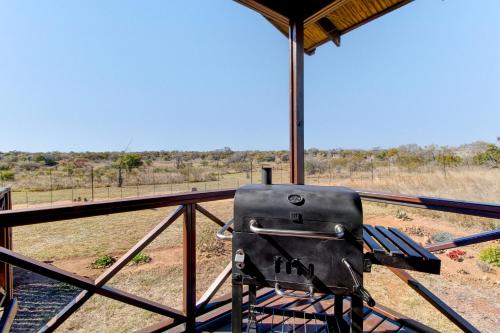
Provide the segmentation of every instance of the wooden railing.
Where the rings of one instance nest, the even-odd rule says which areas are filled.
[[[176,325],[184,325],[184,329],[189,332],[193,331],[198,317],[202,317],[209,312],[214,313],[232,300],[230,294],[216,300],[212,298],[231,274],[231,264],[227,265],[200,299],[196,300],[196,218],[197,212],[202,214],[215,223],[222,226],[224,222],[200,205],[200,203],[234,198],[235,190],[223,190],[219,191],[195,192],[153,196],[78,204],[63,205],[49,208],[28,209],[0,212],[0,230],[11,230],[12,227],[109,214],[128,212],[160,207],[177,206],[173,212],[166,217],[125,254],[94,281],[27,257],[12,251],[10,234],[0,248],[0,261],[7,265],[14,265],[28,270],[82,288],[82,292],[43,327],[39,332],[52,332],[68,318],[93,295],[97,294],[150,311],[163,315],[168,318],[152,326],[144,328],[140,332],[159,332]],[[182,234],[183,252],[183,311],[177,310],[106,285],[132,258],[140,252],[181,216],[183,216],[183,230]],[[363,200],[471,215],[500,219],[500,206],[495,204],[486,204],[452,200],[366,191],[358,191]],[[408,284],[459,327],[466,332],[479,332],[474,327],[440,300],[405,271],[391,268],[394,273]],[[432,245],[428,247],[430,251],[464,245],[500,238],[500,230],[490,232],[463,238],[450,242]],[[11,282],[1,285],[12,300],[12,287]],[[4,315],[10,313],[10,306],[17,304],[13,301],[5,305]],[[7,205],[10,209],[10,196]]]
[[[3,262],[0,265],[0,285],[2,297],[0,305],[3,309],[2,316],[0,320],[0,332],[8,332],[12,324],[17,311],[17,302],[13,297],[13,271],[11,265]],[[12,196],[10,188],[0,188],[0,211],[7,211],[12,209]],[[0,247],[8,249],[12,249],[12,228],[0,226]]]

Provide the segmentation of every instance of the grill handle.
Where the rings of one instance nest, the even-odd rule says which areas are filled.
[[[230,226],[234,223],[234,219],[232,219],[227,223],[217,232],[216,237],[220,240],[225,241],[232,240],[233,236],[231,235],[226,235],[225,233]]]
[[[310,238],[330,240],[343,239],[345,228],[340,224],[336,224],[334,227],[335,232],[330,233],[313,231],[292,230],[284,229],[277,229],[263,228],[259,227],[257,222],[255,219],[251,219],[249,224],[250,230],[254,233],[263,235],[282,236],[288,236],[304,238]]]
[[[309,291],[301,293],[293,292],[289,292],[281,288],[278,282],[276,282],[275,285],[275,291],[277,295],[284,297],[291,297],[301,299],[313,299],[314,297],[314,289],[312,285],[309,286]]]

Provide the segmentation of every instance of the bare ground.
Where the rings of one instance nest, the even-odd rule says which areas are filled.
[[[445,252],[436,254],[442,259],[442,272],[440,276],[418,273],[410,273],[483,332],[496,332],[500,324],[500,275],[498,267],[485,274],[477,265],[479,250],[487,244],[481,244],[462,248],[467,252],[463,262],[452,261]],[[172,235],[168,235],[145,251],[153,258],[150,263],[125,267],[109,284],[162,303],[179,308],[182,302],[180,295],[182,260],[181,248],[173,241],[179,230]],[[387,269],[383,267],[374,267],[372,274],[365,274],[365,285],[377,301],[443,332],[461,332],[457,328]],[[61,331],[82,332],[127,332],[158,321],[161,317],[114,302],[95,295],[87,304],[62,326]],[[429,236],[442,232],[448,232],[456,236],[461,236],[481,231],[481,226],[464,226],[450,218],[421,215],[409,209],[410,221],[402,221],[394,217],[395,208],[390,209],[379,205],[372,205],[365,208],[365,223],[374,225],[395,226],[409,234],[413,239],[424,244],[429,241]],[[92,278],[96,277],[103,271],[90,268],[90,264],[96,259],[95,255],[64,255],[55,251],[32,253],[36,256],[53,257],[52,264],[72,272]],[[198,265],[198,297],[206,289],[228,261],[228,251],[223,255],[200,254]],[[17,281],[16,292],[30,296],[21,301],[20,318],[31,316],[38,318],[40,323],[49,316],[35,317],[38,310],[22,305],[48,299],[26,291],[28,287],[39,288],[40,284],[31,281],[25,277]],[[60,294],[52,294],[53,313],[56,307],[60,307],[71,298],[75,291],[59,284],[55,290],[62,287]],[[213,203],[206,206],[218,216],[226,219],[231,213],[231,205],[227,203],[223,206]],[[131,244],[123,244],[117,247],[121,250],[108,252],[118,258]],[[164,216],[167,211],[151,211],[152,217]],[[155,224],[147,222],[146,226],[138,225],[142,233]],[[27,324],[19,332],[29,332]],[[118,248],[107,244],[106,249]],[[101,240],[111,242],[114,240],[106,238]],[[126,323],[119,318],[127,318]],[[225,291],[230,291],[226,284]],[[55,239],[59,236],[54,234]]]

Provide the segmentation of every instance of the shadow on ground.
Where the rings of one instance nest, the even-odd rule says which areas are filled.
[[[36,332],[74,298],[81,290],[70,285],[18,268],[14,268],[14,295],[18,300],[19,307],[11,332],[15,333]]]

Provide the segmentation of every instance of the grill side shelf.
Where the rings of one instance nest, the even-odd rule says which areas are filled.
[[[410,270],[435,274],[440,274],[441,260],[421,246],[401,231],[395,228],[387,228],[380,226],[363,225],[363,239],[365,243],[372,251],[365,253],[365,258],[370,259],[373,264],[381,265]]]
[[[364,230],[365,230],[377,241],[385,248],[386,248],[391,256],[404,256],[404,253],[397,248],[392,242],[371,225],[364,225]]]
[[[416,250],[425,258],[428,260],[440,260],[436,256],[423,247],[418,244],[413,240],[405,234],[398,229],[393,227],[391,227],[388,229],[398,237],[402,239]]]

